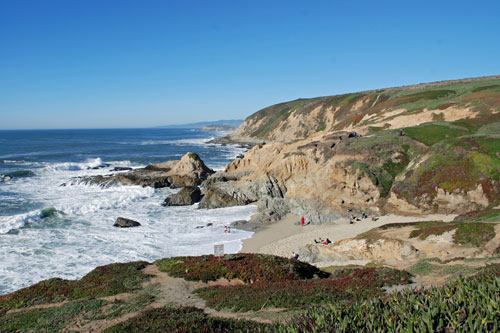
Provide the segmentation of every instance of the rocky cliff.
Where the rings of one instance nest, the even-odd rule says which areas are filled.
[[[374,213],[393,212],[405,214],[448,213],[460,213],[499,204],[500,198],[500,77],[484,78],[452,81],[295,101],[276,105],[260,111],[247,118],[241,126],[225,140],[241,142],[268,142],[256,145],[241,158],[230,163],[225,170],[211,177],[205,182],[206,194],[200,206],[207,208],[258,202],[263,220],[274,220],[289,212],[304,216],[314,223],[328,222],[351,210]]]

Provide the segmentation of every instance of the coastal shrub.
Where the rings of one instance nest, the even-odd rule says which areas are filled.
[[[473,221],[496,222],[500,222],[500,209],[499,209],[488,207],[488,208],[480,210],[468,212],[460,215],[455,218],[454,221]]]
[[[251,321],[217,318],[206,314],[200,309],[192,307],[185,307],[175,308],[165,307],[146,311],[141,314],[122,323],[116,325],[105,330],[106,333],[121,332],[265,332],[274,332],[273,325],[258,323]]]
[[[424,124],[417,126],[404,128],[404,133],[408,136],[417,141],[421,142],[427,146],[431,146],[445,139],[457,137],[469,134],[469,129],[457,126],[454,126],[450,123],[439,122],[439,123]]]
[[[189,152],[188,155],[188,157],[195,160],[199,160],[200,159],[197,153],[191,152]]]
[[[474,246],[478,247],[483,245],[487,242],[495,237],[494,224],[488,223],[472,222],[467,223],[462,223],[458,224],[456,233],[453,238],[455,243],[462,245],[467,245]]]
[[[98,267],[79,280],[65,280],[58,278],[54,278],[42,281],[30,287],[24,288],[7,295],[0,296],[0,313],[9,309],[26,307],[39,304],[54,303],[66,300],[73,300],[88,297],[108,296],[140,289],[142,283],[151,277],[140,271],[149,263],[142,261],[137,262],[123,263],[117,263]]]
[[[122,316],[125,314],[134,312],[142,310],[148,305],[154,302],[156,298],[152,295],[142,294],[126,301],[122,300],[116,300],[112,302],[109,306],[104,309],[101,315],[95,318],[99,320],[104,319],[114,319]]]
[[[441,332],[450,331],[468,331],[472,332],[485,331],[498,331],[500,320],[500,263],[483,268],[480,273],[473,277],[465,279],[461,277],[443,287],[433,287],[429,289],[407,290],[394,293],[386,297],[378,297],[367,300],[334,303],[310,309],[303,315],[280,328],[279,332],[319,332],[388,331],[392,332],[409,331]]]
[[[191,257],[176,257],[157,260],[155,263],[161,271],[165,272],[175,277],[180,277],[187,280],[202,281],[214,281],[220,278],[233,279],[239,279],[245,282],[253,283],[260,280],[273,281],[292,280],[307,279],[315,277],[324,277],[328,275],[315,267],[306,263],[291,259],[269,255],[259,254],[250,254],[242,253],[217,257],[210,255]]]
[[[428,237],[432,235],[439,236],[449,231],[456,229],[456,225],[451,223],[439,222],[435,222],[431,225],[427,224],[422,225],[418,225],[416,230],[411,231],[410,238],[414,238],[418,237],[422,240],[424,240]]]
[[[395,182],[392,189],[398,196],[417,206],[431,203],[436,196],[439,188],[448,193],[462,193],[474,190],[481,186],[483,192],[493,206],[500,202],[500,139],[492,136],[467,136],[445,140],[432,146],[432,151],[426,160],[415,169],[407,172],[404,179]],[[437,211],[440,206],[436,206]]]
[[[429,235],[441,235],[446,232],[453,230],[456,230],[453,236],[454,243],[467,246],[473,246],[480,247],[490,240],[495,236],[494,223],[472,222],[431,222],[433,223],[426,222],[414,225],[418,228],[410,232],[410,238],[414,238],[418,237],[424,241]]]
[[[384,295],[382,287],[398,284],[409,284],[411,275],[407,272],[386,268],[364,268],[362,269],[345,269],[335,272],[336,279],[289,280],[277,281],[260,281],[250,285],[226,286],[215,286],[198,289],[194,292],[206,301],[207,305],[220,310],[225,309],[233,311],[255,311],[265,308],[293,308],[309,306],[313,304],[323,304],[345,300],[351,301]]]
[[[81,300],[69,302],[57,307],[41,308],[6,314],[0,317],[0,332],[52,332],[59,331],[66,327],[69,323],[74,323],[75,318],[79,317],[80,321],[87,321],[97,319],[101,313],[101,308],[109,302],[101,300],[90,299],[92,300]]]
[[[471,92],[478,92],[488,90],[500,90],[500,85],[496,84],[494,85],[489,85],[478,87],[474,89],[471,90]]]

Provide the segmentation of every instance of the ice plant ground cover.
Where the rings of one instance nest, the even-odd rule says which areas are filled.
[[[226,309],[237,311],[255,311],[265,308],[300,308],[307,307],[313,304],[328,304],[343,300],[354,301],[384,295],[382,287],[410,283],[410,273],[387,268],[368,268],[345,271],[336,278],[311,279],[307,280],[261,281],[252,284],[233,286],[218,286],[205,288],[195,291],[199,296],[207,301],[207,305],[221,310]]]
[[[175,277],[181,277],[188,280],[214,281],[220,278],[233,279],[239,279],[245,282],[252,283],[258,281],[276,281],[309,279],[315,277],[326,277],[328,274],[309,264],[297,260],[293,260],[275,256],[260,254],[243,254],[237,254],[227,255],[223,257],[216,257],[212,255],[199,256],[195,257],[179,257],[162,259],[155,262],[161,271],[165,272]]]
[[[109,332],[128,331],[155,332],[159,331],[254,332],[367,331],[497,331],[500,320],[500,264],[493,264],[479,270],[469,277],[461,276],[440,287],[412,289],[389,293],[384,291],[383,286],[409,284],[411,276],[407,272],[386,268],[350,268],[338,269],[332,273],[321,272],[304,263],[284,258],[262,255],[249,254],[228,256],[224,259],[208,256],[173,258],[157,261],[160,268],[181,274],[192,280],[215,280],[221,278],[237,278],[246,282],[240,286],[200,288],[196,293],[207,300],[207,306],[236,312],[221,318],[217,309],[211,315],[198,308],[167,305],[158,305],[157,301],[163,296],[157,284],[143,284],[152,277],[142,271],[149,263],[139,262],[101,266],[79,280],[50,279],[0,298],[0,331],[58,331],[71,330],[77,327],[95,327]],[[258,318],[259,313],[271,313],[278,310],[290,312],[289,320],[270,323],[257,322],[249,319]],[[257,278],[248,278],[253,269]]]

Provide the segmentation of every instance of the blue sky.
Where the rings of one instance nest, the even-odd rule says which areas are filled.
[[[496,1],[271,1],[210,1],[46,0],[42,1],[0,0],[0,129],[144,127],[223,119],[243,119],[263,107],[289,100],[449,79],[500,74],[500,2]]]

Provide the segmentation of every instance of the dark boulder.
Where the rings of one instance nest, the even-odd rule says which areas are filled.
[[[131,227],[136,227],[142,225],[138,222],[127,218],[120,217],[119,216],[113,226],[118,227],[124,228]]]
[[[187,186],[182,188],[178,193],[172,194],[167,197],[162,205],[165,206],[180,206],[191,205],[201,200],[201,193],[200,189],[196,186]]]

